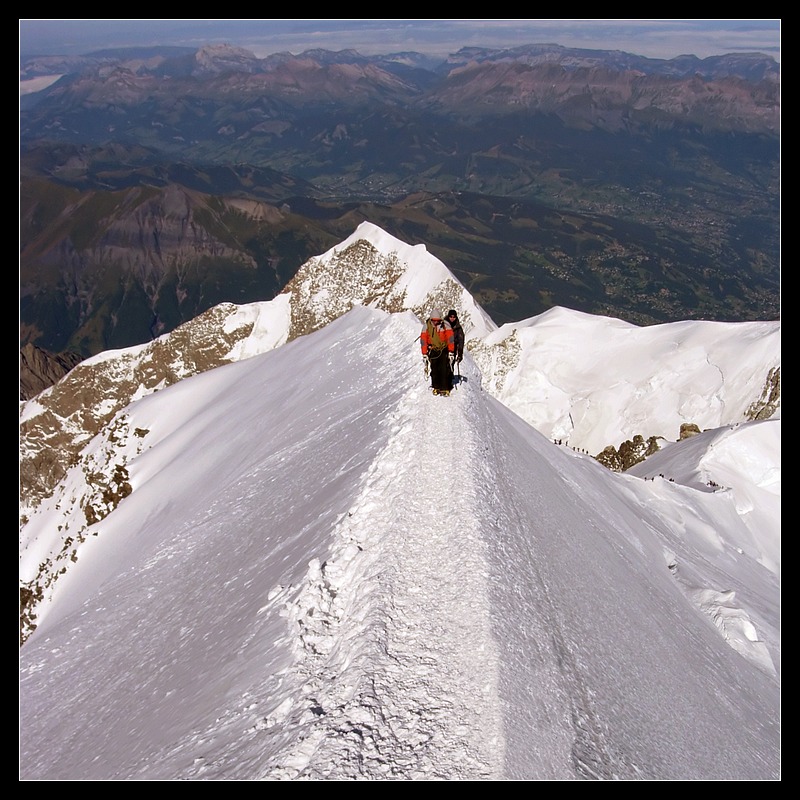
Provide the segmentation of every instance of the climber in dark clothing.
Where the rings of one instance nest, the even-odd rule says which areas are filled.
[[[450,309],[446,318],[450,325],[453,331],[454,355],[453,364],[463,361],[463,353],[465,337],[464,332],[458,317],[457,313],[454,309]]]

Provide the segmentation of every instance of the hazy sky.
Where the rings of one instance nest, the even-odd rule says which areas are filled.
[[[196,46],[222,42],[242,46],[261,57],[276,52],[298,53],[311,48],[337,50],[352,48],[366,55],[410,50],[444,56],[465,46],[509,47],[529,43],[553,43],[572,47],[620,50],[655,58],[669,58],[688,53],[699,57],[740,52],[763,52],[780,61],[780,19],[752,20],[558,20],[554,19],[492,20],[166,20],[21,20],[19,26],[21,55],[46,54],[79,54],[102,48],[138,45],[171,45]]]

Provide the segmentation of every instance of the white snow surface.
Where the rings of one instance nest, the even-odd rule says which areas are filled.
[[[693,423],[706,430],[742,420],[749,404],[758,396],[769,368],[781,365],[780,323],[773,321],[733,323],[694,320],[642,327],[618,320],[556,307],[539,316],[519,323],[505,325],[483,338],[486,345],[496,346],[513,336],[519,351],[518,362],[498,387],[496,381],[488,385],[495,396],[549,438],[562,440],[594,455],[637,434],[678,440],[681,423]]]
[[[430,395],[415,340],[420,324],[415,315],[358,307],[316,332],[283,345],[278,335],[268,351],[193,377],[132,402],[118,419],[145,436],[117,440],[115,457],[125,459],[134,491],[94,527],[76,562],[57,583],[50,604],[20,655],[20,779],[25,780],[711,780],[780,779],[780,419],[729,424],[670,445],[627,474],[613,474],[589,456],[553,441],[512,410],[531,392],[512,376],[497,400],[484,384],[477,364],[468,353],[450,398]],[[682,350],[684,360],[723,337],[703,323],[687,323],[680,338],[607,320],[607,358],[614,360],[613,336],[640,336],[641,358],[628,363],[616,409],[636,414],[636,383],[655,353]],[[41,508],[21,553],[21,574],[35,567],[50,529],[65,522],[55,500]],[[714,392],[713,381],[695,392],[676,375],[658,389],[679,393],[694,415],[706,413],[693,398]],[[535,353],[556,352],[558,339],[541,336],[543,322],[560,324],[557,313],[518,328],[518,336],[536,335]],[[597,386],[608,367],[591,361],[601,343],[586,337],[585,386]],[[550,391],[577,392],[550,373],[536,379]],[[71,472],[62,484],[64,498],[82,479]],[[99,456],[111,443],[100,435],[92,445]]]

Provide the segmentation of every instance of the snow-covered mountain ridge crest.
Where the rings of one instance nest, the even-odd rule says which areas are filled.
[[[776,542],[775,517],[751,488],[778,494],[780,478],[769,467],[779,448],[780,419],[752,422],[669,445],[653,463],[669,476],[614,474],[580,452],[554,444],[482,388],[482,377],[469,353],[452,396],[439,399],[428,392],[417,350],[418,316],[357,306],[317,331],[255,355],[188,377],[128,404],[84,447],[53,495],[40,505],[26,527],[20,574],[30,576],[49,555],[67,567],[41,603],[40,624],[21,651],[21,774],[24,779],[550,779],[774,779],[780,773],[778,578],[767,545]],[[86,527],[80,495],[89,488],[96,521]],[[73,558],[62,554],[66,535],[80,541]],[[755,470],[751,437],[767,445]]]
[[[779,323],[678,323],[641,329],[623,322],[558,308],[531,319],[498,328],[441,261],[432,256],[422,244],[408,246],[367,221],[337,247],[305,263],[281,295],[271,301],[240,306],[225,303],[146,345],[103,353],[80,364],[55,385],[20,407],[21,538],[43,500],[56,497],[69,470],[80,464],[85,483],[68,502],[76,510],[69,535],[63,522],[63,548],[42,560],[37,578],[26,577],[26,609],[34,608],[76,553],[76,524],[81,535],[113,510],[130,489],[125,462],[108,457],[102,469],[88,447],[96,439],[139,442],[141,434],[127,428],[121,412],[132,402],[208,370],[263,354],[322,328],[361,305],[392,313],[411,312],[421,321],[432,308],[458,308],[467,336],[471,363],[479,370],[483,387],[548,438],[592,454],[640,434],[676,441],[684,422],[708,429],[773,416],[779,407],[780,331]],[[407,343],[408,351],[419,354],[413,336]]]

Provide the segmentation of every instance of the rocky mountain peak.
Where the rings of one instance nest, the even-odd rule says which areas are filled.
[[[196,77],[217,75],[228,71],[248,73],[254,73],[260,70],[259,60],[253,53],[243,48],[226,44],[204,46],[195,53],[195,67],[192,74]]]
[[[224,302],[147,344],[103,354],[86,360],[23,406],[21,416],[20,478],[23,506],[34,507],[49,495],[87,441],[132,400],[199,373],[256,354],[321,328],[358,305],[371,306],[388,312],[411,311],[423,318],[431,307],[460,308],[465,331],[483,333],[494,325],[443,263],[428,254],[423,245],[408,246],[369,223],[363,223],[348,239],[330,251],[305,263],[279,296],[273,300],[242,306]],[[280,309],[280,329],[267,332],[260,325],[260,309]]]

